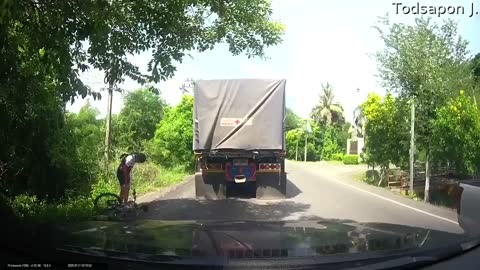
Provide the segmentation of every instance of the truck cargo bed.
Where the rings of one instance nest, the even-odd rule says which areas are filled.
[[[286,80],[241,79],[237,80],[200,80],[195,83],[194,94],[194,134],[193,151],[206,151],[224,149],[259,150],[266,149],[285,150],[285,129],[284,125],[285,115],[285,92]]]

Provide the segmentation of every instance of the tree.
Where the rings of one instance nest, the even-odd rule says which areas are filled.
[[[297,159],[302,161],[304,158],[305,140],[305,136],[307,136],[307,161],[315,161],[320,160],[321,146],[322,141],[323,137],[322,129],[317,124],[313,123],[311,124],[312,132],[307,134],[302,126],[298,128],[289,130],[286,134],[287,158],[293,160]]]
[[[65,125],[56,132],[52,140],[48,155],[52,160],[51,166],[62,173],[63,179],[59,179],[57,183],[61,188],[54,190],[61,195],[65,189],[71,194],[77,194],[84,195],[89,193],[91,186],[96,179],[99,172],[99,158],[102,154],[103,143],[102,136],[103,132],[102,127],[103,123],[102,120],[97,119],[99,112],[88,103],[80,109],[78,114],[68,112],[65,116]],[[51,189],[52,183],[48,183]]]
[[[124,106],[119,114],[115,124],[116,129],[114,132],[117,138],[118,146],[125,149],[131,146],[137,151],[143,151],[144,142],[153,138],[155,132],[156,126],[162,119],[166,102],[161,98],[159,94],[155,94],[150,88],[141,88],[127,94],[124,99]]]
[[[156,1],[150,0],[128,1],[124,0],[112,1],[103,0],[93,1],[18,1],[4,0],[0,14],[0,118],[4,127],[0,133],[0,190],[14,195],[26,191],[44,195],[49,192],[60,194],[65,173],[62,168],[52,166],[55,162],[50,150],[56,142],[51,138],[59,138],[58,133],[64,132],[65,120],[65,103],[91,94],[94,99],[101,97],[99,93],[94,92],[79,79],[79,73],[92,67],[105,71],[105,82],[114,86],[128,77],[141,83],[164,80],[173,76],[175,71],[175,63],[179,63],[191,51],[205,51],[213,48],[216,43],[227,43],[232,54],[244,53],[251,57],[265,57],[265,48],[280,43],[284,29],[282,24],[269,20],[272,12],[268,0],[240,1]],[[150,51],[152,56],[145,74],[126,57],[138,54],[143,51]]]
[[[347,141],[350,137],[350,133],[349,132],[352,125],[348,122],[346,122],[341,126],[335,127],[335,135],[336,143],[338,146],[338,152],[336,153],[346,153],[347,147]]]
[[[477,85],[480,84],[480,53],[477,53],[473,59],[472,58],[471,65],[472,71],[474,78],[475,81]]]
[[[31,36],[25,37],[30,39],[37,50],[44,47],[46,57],[60,56],[59,61],[75,79],[75,64],[82,70],[87,63],[106,72],[106,82],[114,84],[122,81],[127,76],[142,83],[163,80],[172,77],[175,71],[174,62],[181,62],[187,51],[197,50],[202,52],[213,48],[215,44],[224,42],[229,45],[229,50],[235,55],[245,52],[249,57],[257,56],[264,57],[264,47],[278,44],[284,31],[284,26],[269,19],[272,13],[269,1],[264,0],[246,1],[167,1],[142,0],[138,1],[100,1],[87,2],[82,1],[52,2],[36,2],[8,1],[6,7],[7,11],[2,19],[7,29],[28,32]],[[144,74],[125,57],[147,50],[152,50],[152,58],[148,65],[148,73]],[[84,41],[88,43],[88,48],[84,48]]]
[[[387,94],[384,98],[374,93],[370,93],[365,102],[361,105],[362,113],[365,118],[365,143],[367,162],[370,166],[380,165],[383,176],[391,163],[401,167],[404,167],[408,159],[408,123],[405,117],[405,112],[404,108],[408,108],[402,101],[394,98],[391,94]]]
[[[375,55],[379,66],[379,74],[385,87],[393,90],[403,99],[413,100],[415,104],[415,132],[418,149],[426,151],[426,181],[425,200],[428,201],[430,146],[432,131],[432,123],[435,119],[437,109],[443,105],[455,89],[467,88],[469,93],[473,92],[467,56],[467,42],[457,35],[457,25],[452,21],[447,21],[441,25],[433,24],[430,19],[418,18],[413,26],[402,24],[390,24],[387,17],[380,23],[387,29],[377,28],[386,48]]]
[[[339,103],[335,102],[333,90],[332,86],[328,83],[325,85],[321,84],[322,90],[322,94],[320,95],[320,99],[317,105],[312,109],[311,116],[318,124],[327,125],[341,123],[343,124],[344,121],[343,110],[342,106]]]
[[[480,172],[480,115],[478,110],[471,97],[466,96],[464,91],[461,91],[459,96],[448,101],[446,105],[440,108],[438,112],[438,116],[433,123],[433,133],[431,143],[432,152],[434,160],[449,163],[460,173],[470,175]]]
[[[192,149],[193,135],[193,127],[192,123],[193,115],[193,97],[189,95],[184,95],[180,103],[176,106],[166,112],[163,119],[157,127],[154,138],[148,143],[147,150],[153,161],[154,161],[168,167],[183,166],[189,169],[193,169],[194,165],[194,157]]]
[[[364,116],[362,111],[361,106],[359,106],[355,108],[353,112],[354,132],[355,137],[359,137],[362,138],[364,137],[365,127],[365,116]]]
[[[300,121],[301,123],[300,117],[293,112],[290,108],[286,108],[285,124],[285,128],[287,132],[294,129],[298,128],[300,125]]]
[[[320,159],[323,160],[331,160],[331,159],[333,155],[341,152],[341,150],[337,142],[337,131],[333,126],[327,124],[326,128],[322,146]]]
[[[471,61],[471,68],[473,76],[474,84],[474,92],[473,96],[474,100],[474,104],[477,105],[476,99],[477,100],[480,94],[480,53],[479,53],[475,55],[475,56]]]

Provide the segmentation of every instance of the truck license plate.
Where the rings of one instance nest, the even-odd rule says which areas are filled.
[[[233,165],[236,166],[247,166],[248,164],[248,159],[234,159],[233,161]]]

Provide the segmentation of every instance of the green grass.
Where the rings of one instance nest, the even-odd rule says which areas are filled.
[[[424,200],[423,196],[424,195],[418,192],[414,192],[410,193],[408,191],[406,192],[401,192],[401,194],[407,197],[416,201],[422,201]]]
[[[366,172],[360,172],[352,176],[353,179],[357,181],[366,181],[367,175],[366,177]]]
[[[329,164],[336,165],[342,165],[344,164],[343,161],[333,160],[331,160],[326,162]]]
[[[146,163],[137,166],[134,170],[132,185],[132,188],[135,188],[138,195],[142,195],[149,192],[153,192],[161,190],[162,188],[170,186],[179,182],[183,180],[188,174],[183,167],[167,168],[161,167],[157,165],[150,163]]]
[[[383,180],[379,186],[380,176],[377,170],[374,171],[370,169],[366,171],[358,173],[354,177],[355,180],[364,182],[370,185],[376,186],[379,187],[385,187],[387,186],[386,179]]]

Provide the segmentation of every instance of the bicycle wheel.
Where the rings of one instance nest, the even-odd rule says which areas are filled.
[[[94,202],[94,206],[96,210],[102,211],[107,210],[112,210],[118,207],[121,203],[121,198],[117,195],[113,193],[103,193],[101,194],[95,198]]]

